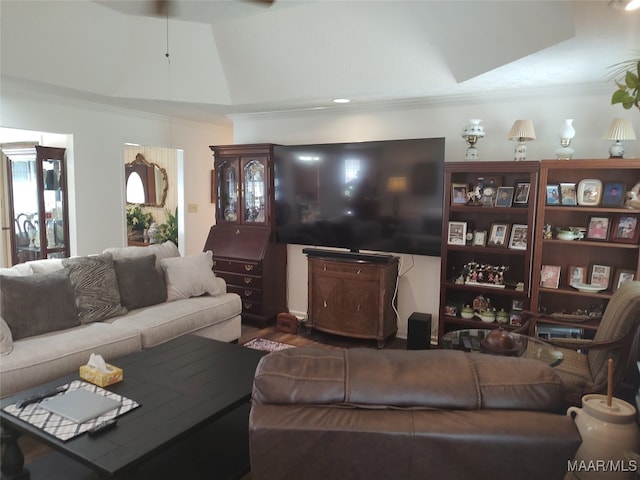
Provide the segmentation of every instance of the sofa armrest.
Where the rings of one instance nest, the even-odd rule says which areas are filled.
[[[345,405],[367,408],[434,408],[467,410],[486,409],[510,409],[555,411],[561,406],[564,390],[561,380],[552,368],[537,360],[468,353],[452,350],[423,350],[417,351],[361,349],[327,350],[308,348],[297,348],[269,354],[261,359],[254,378],[253,401],[258,404]]]
[[[222,278],[218,276],[216,276],[215,279],[216,285],[221,292],[223,293],[227,293],[227,286],[226,281]]]

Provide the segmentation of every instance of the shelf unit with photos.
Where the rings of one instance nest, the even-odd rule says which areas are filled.
[[[581,336],[592,338],[599,325],[599,316],[621,281],[640,278],[640,259],[638,241],[640,234],[640,209],[625,208],[624,203],[627,191],[640,183],[640,159],[576,159],[572,160],[543,160],[540,165],[539,202],[534,243],[534,268],[531,310],[548,314],[556,314],[554,319],[539,319],[536,325],[532,325],[531,335],[540,334],[541,328],[566,331],[559,336]],[[607,286],[601,291],[580,291],[570,283],[583,283],[589,285],[601,279]],[[551,194],[558,187],[559,199],[547,198],[547,185]],[[598,227],[600,220],[607,232],[602,239]],[[601,191],[590,196],[591,185]],[[611,189],[616,187],[616,195],[610,198]],[[628,222],[632,228],[625,231]]]
[[[532,232],[534,228],[538,181],[539,161],[512,161],[484,162],[446,162],[444,170],[445,193],[443,213],[443,234],[441,252],[441,274],[438,343],[448,331],[471,328],[496,328],[501,325],[507,329],[518,328],[520,319],[519,311],[530,307],[532,252]],[[483,299],[489,302],[490,308],[506,312],[509,316],[506,321],[488,323],[481,320],[478,315]],[[474,264],[495,267],[500,270],[498,286],[487,282],[495,277],[489,269],[484,270],[481,283],[478,273],[471,273],[467,267]],[[467,306],[477,307],[473,318],[463,318],[462,309]],[[500,200],[501,194],[506,192],[506,201]],[[474,201],[468,200],[473,193]]]

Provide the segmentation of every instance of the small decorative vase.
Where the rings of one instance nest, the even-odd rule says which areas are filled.
[[[636,422],[636,410],[634,406],[624,401],[614,397],[609,407],[607,403],[607,396],[599,394],[590,394],[582,397],[582,408],[570,407],[567,411],[567,415],[573,418],[582,438],[582,443],[575,455],[574,460],[576,464],[573,472],[574,476],[582,480],[607,478],[624,479],[636,479],[636,474],[630,467],[635,462],[630,462],[631,454],[640,452],[640,431]],[[620,470],[605,472],[589,467],[600,462],[611,467],[618,466]]]
[[[151,244],[157,243],[157,236],[159,235],[160,231],[159,227],[158,227],[157,223],[153,222],[149,227],[147,231],[150,245]]]

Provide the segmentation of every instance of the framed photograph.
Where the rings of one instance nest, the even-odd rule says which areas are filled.
[[[519,311],[511,311],[509,314],[509,324],[513,326],[522,326],[522,319],[521,312]]]
[[[507,247],[508,237],[508,229],[509,225],[502,223],[495,223],[491,225],[489,234],[488,243],[489,246],[498,247]]]
[[[496,202],[495,207],[511,207],[514,195],[514,187],[501,186],[497,188]]]
[[[618,243],[622,243],[637,244],[640,236],[640,229],[638,223],[638,216],[632,215],[617,215],[612,222],[611,241]]]
[[[512,300],[512,305],[511,310],[523,310],[524,308],[524,301],[523,299],[515,298],[513,299]]]
[[[590,270],[589,283],[592,285],[601,287],[605,289],[608,289],[610,285],[612,277],[612,266],[608,265],[592,264]]]
[[[447,304],[445,307],[445,315],[450,316],[458,316],[458,306],[454,304]]]
[[[613,284],[613,291],[615,291],[622,285],[627,282],[635,280],[635,273],[633,270],[621,269],[616,269],[615,278]]]
[[[558,289],[560,280],[561,267],[554,265],[542,265],[541,273],[540,286],[546,288]]]
[[[609,183],[604,183],[602,200],[600,206],[605,207],[621,207],[624,203],[626,199],[626,186],[622,183],[613,182]]]
[[[472,245],[477,246],[486,246],[487,238],[487,232],[488,231],[485,230],[481,231],[474,231]]]
[[[462,222],[450,221],[448,225],[448,245],[466,245],[466,238],[467,222]]]
[[[569,265],[567,271],[567,285],[570,286],[574,284],[583,284],[587,283],[587,279],[588,267],[585,265]]]
[[[609,230],[611,221],[610,217],[604,216],[590,216],[587,228],[586,238],[590,240],[608,240],[609,234]]]
[[[530,182],[526,181],[521,181],[517,180],[514,185],[514,189],[513,206],[527,206],[529,201],[530,187]]]
[[[528,226],[524,224],[513,224],[512,226],[510,238],[509,243],[509,248],[513,249],[526,250],[527,246],[527,236]]]
[[[561,204],[564,205],[574,206],[577,205],[577,200],[576,183],[560,183]]]
[[[460,183],[452,183],[451,188],[451,204],[467,204],[468,184]]]
[[[560,194],[560,184],[548,184],[546,187],[546,205],[561,205]]]
[[[577,192],[577,203],[581,206],[598,206],[600,203],[603,185],[601,181],[597,179],[583,179],[578,183]]]

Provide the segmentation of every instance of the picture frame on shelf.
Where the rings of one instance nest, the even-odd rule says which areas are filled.
[[[531,184],[529,181],[521,180],[516,180],[514,183],[514,190],[513,205],[516,206],[524,207],[528,206],[531,186]]]
[[[595,263],[590,266],[589,284],[593,286],[597,286],[601,287],[605,290],[609,288],[611,283],[612,277],[612,265],[595,264]]]
[[[519,250],[527,250],[527,243],[528,225],[524,224],[513,224],[512,227],[509,242],[509,248]]]
[[[523,299],[517,298],[513,298],[512,301],[511,310],[520,310],[518,311],[524,310],[524,303]]]
[[[449,303],[445,305],[445,314],[453,317],[458,316],[458,308],[457,304]]]
[[[451,183],[451,205],[460,204],[466,204],[468,200],[468,188],[469,188],[468,184],[462,183]]]
[[[610,238],[612,242],[619,243],[638,244],[640,237],[640,229],[638,223],[638,215],[631,215],[621,214],[613,218]]]
[[[546,205],[561,205],[560,192],[560,184],[548,184],[546,187]]]
[[[577,198],[576,183],[560,183],[560,188],[561,204],[569,206],[577,206]]]
[[[612,289],[614,292],[622,285],[627,282],[635,280],[635,271],[627,269],[616,269],[615,276]]]
[[[487,240],[487,233],[486,229],[481,231],[474,231],[472,245],[475,246],[486,246]]]
[[[508,244],[509,228],[509,224],[505,223],[493,223],[490,228],[488,241],[487,246],[506,248]]]
[[[450,221],[448,225],[448,245],[465,245],[466,243],[467,222]]]
[[[626,186],[624,183],[616,182],[608,182],[604,183],[603,190],[603,195],[600,207],[621,207],[624,203],[626,199]]]
[[[598,215],[598,216],[593,215],[589,217],[585,238],[589,240],[603,241],[607,241],[609,238],[609,234],[611,221],[611,217]]]
[[[495,207],[511,207],[512,205],[514,194],[514,187],[506,186],[500,186],[497,190],[496,200]]]
[[[512,326],[522,326],[523,323],[522,318],[521,310],[514,310],[510,312],[509,313],[509,324]]]
[[[569,265],[567,268],[567,285],[570,286],[574,284],[583,284],[587,282],[587,278],[588,268],[586,265]]]
[[[557,289],[559,288],[561,273],[561,266],[553,265],[542,265],[541,272],[540,282],[540,286],[546,288]]]
[[[578,183],[577,192],[577,203],[581,206],[598,206],[600,203],[603,187],[602,181],[595,179],[583,179]]]

